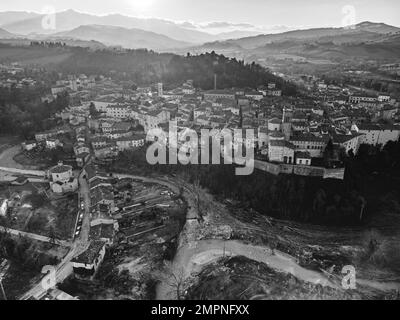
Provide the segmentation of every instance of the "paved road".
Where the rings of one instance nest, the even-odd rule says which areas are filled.
[[[83,221],[81,234],[74,241],[70,251],[64,258],[56,267],[55,274],[56,272],[56,283],[59,283],[63,281],[71,275],[73,271],[73,267],[71,261],[74,257],[86,250],[89,244],[90,218],[90,211],[89,213],[90,203],[89,188],[87,183],[83,177],[83,173],[80,173],[79,178],[80,190],[79,188],[80,198],[84,200],[85,204],[85,212]],[[26,293],[19,300],[25,300],[33,297],[37,299],[41,297],[46,293],[47,289],[43,287],[41,281],[39,281]]]
[[[0,232],[5,232],[9,233],[14,236],[18,237],[20,236],[24,237],[43,242],[52,243],[54,243],[54,242],[51,238],[44,236],[36,234],[21,231],[13,229],[3,228],[5,227],[0,226]],[[66,247],[71,247],[71,242],[62,240],[56,240],[55,239],[55,244]]]

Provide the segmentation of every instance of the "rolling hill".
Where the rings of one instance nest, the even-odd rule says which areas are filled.
[[[261,47],[274,42],[279,42],[291,40],[308,41],[326,40],[336,42],[334,43],[359,42],[379,39],[383,35],[400,32],[400,28],[387,25],[382,23],[363,22],[356,25],[352,28],[318,28],[303,30],[298,30],[275,34],[261,35],[233,40],[221,41],[225,46],[230,45],[236,47],[240,47],[248,49],[253,49]],[[217,45],[220,41],[206,44],[204,45],[210,47],[213,45]]]
[[[219,41],[204,44],[201,46],[191,48],[187,50],[194,53],[214,51],[249,61],[259,61],[269,59],[282,61],[286,59],[292,59],[303,62],[312,61],[325,61],[328,63],[339,63],[342,61],[352,61],[382,60],[395,61],[400,60],[400,28],[395,27],[380,23],[364,22],[354,26],[353,28],[323,28],[291,31],[278,34],[261,35],[253,37],[247,37],[235,40]]]
[[[9,32],[1,28],[0,29],[0,39],[6,39],[15,38],[16,36]]]

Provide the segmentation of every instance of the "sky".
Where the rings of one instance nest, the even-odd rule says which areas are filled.
[[[56,11],[63,11],[69,9],[73,9],[77,11],[102,15],[112,13],[119,13],[131,16],[161,18],[176,21],[187,21],[198,23],[216,21],[225,21],[235,23],[249,23],[259,26],[323,27],[328,26],[338,26],[365,21],[382,22],[400,27],[400,0],[394,0],[111,0],[33,0],[0,0],[0,11],[26,11],[41,12],[51,5]]]

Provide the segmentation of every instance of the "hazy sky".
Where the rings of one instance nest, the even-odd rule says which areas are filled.
[[[341,26],[345,18],[345,14],[342,11],[345,6],[353,6],[355,10],[355,23],[367,20],[377,22],[383,22],[394,25],[400,26],[400,0],[394,0],[111,0],[12,0],[0,0],[0,11],[30,11],[41,12],[47,6],[52,6],[58,11],[72,9],[83,12],[98,14],[119,13],[134,16],[144,16],[162,18],[173,20],[198,22],[219,21],[225,21],[239,23],[247,22],[257,25],[273,26],[277,25],[296,26]]]

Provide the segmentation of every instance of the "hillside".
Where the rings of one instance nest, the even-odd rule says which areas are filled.
[[[307,59],[324,59],[331,62],[352,61],[365,61],[369,60],[384,61],[397,61],[400,56],[400,36],[395,35],[364,42],[335,43],[327,38],[322,39],[314,42],[292,41],[288,41],[272,43],[249,51],[249,57],[255,60],[268,56],[274,57],[288,55],[300,57]]]
[[[371,60],[390,63],[398,61],[400,56],[400,29],[398,28],[379,23],[364,22],[356,25],[354,29],[338,28],[332,28],[301,30],[292,31],[279,34],[264,35],[233,40],[212,42],[198,47],[193,47],[187,50],[194,53],[198,53],[215,50],[216,52],[250,61],[265,61],[265,59],[281,62],[287,59],[302,63],[309,62],[313,64],[322,64],[341,63],[347,61],[355,61],[364,62]]]
[[[233,40],[224,41],[223,43],[248,49],[254,49],[270,43],[291,40],[314,41],[326,38],[337,43],[360,41],[366,41],[379,38],[380,36],[392,33],[400,32],[400,28],[395,27],[380,23],[363,22],[353,27],[355,28],[319,28],[303,30],[298,30],[275,34],[261,35]],[[212,44],[206,44],[206,46],[210,46]]]
[[[218,75],[218,89],[237,87],[248,87],[253,88],[268,82],[276,82],[279,88],[283,90],[284,94],[295,94],[296,90],[293,86],[285,82],[257,64],[246,64],[242,61],[213,53],[209,53],[196,56],[182,56],[166,53],[158,53],[142,49],[136,50],[113,50],[109,49],[97,50],[79,47],[57,47],[49,48],[38,45],[32,46],[14,46],[2,44],[0,52],[0,63],[17,61],[24,65],[36,64],[45,67],[49,70],[71,74],[81,73],[110,75],[134,81],[138,84],[150,84],[161,80],[167,84],[179,84],[189,79],[193,79],[195,86],[205,89],[212,89],[213,85],[214,74]]]
[[[16,37],[16,36],[5,30],[1,28],[0,29],[0,39],[7,39]]]
[[[88,25],[86,26],[81,26],[73,30],[53,35],[53,38],[61,38],[66,39],[70,38],[88,41],[97,41],[109,46],[121,46],[130,49],[145,48],[155,50],[162,50],[187,46],[188,44],[184,42],[178,41],[162,35],[138,29],[128,29],[124,28],[99,25]]]

